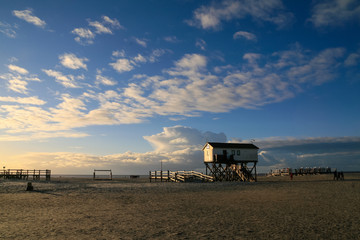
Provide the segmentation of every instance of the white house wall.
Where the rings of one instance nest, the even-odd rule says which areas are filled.
[[[204,162],[213,162],[213,150],[211,146],[209,149],[205,149],[204,152]]]

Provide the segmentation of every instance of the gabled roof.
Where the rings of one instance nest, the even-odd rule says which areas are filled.
[[[214,148],[237,148],[255,149],[259,149],[258,147],[251,143],[229,143],[211,142],[207,142],[204,146],[202,150],[204,150],[207,145],[208,144],[212,146]]]

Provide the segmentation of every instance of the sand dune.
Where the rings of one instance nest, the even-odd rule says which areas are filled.
[[[358,239],[360,235],[360,174],[345,175],[345,181],[332,181],[332,175],[324,175],[296,177],[291,181],[286,177],[261,177],[257,183],[226,182],[218,183],[150,183],[145,179],[128,180],[123,178],[110,181],[94,181],[90,179],[62,178],[54,179],[50,182],[33,182],[34,191],[30,192],[25,191],[27,182],[0,180],[0,204],[1,208],[0,223],[0,239],[225,239]]]

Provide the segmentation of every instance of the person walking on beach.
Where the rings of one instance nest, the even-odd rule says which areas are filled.
[[[290,179],[293,180],[293,173],[291,171],[290,175]]]
[[[333,180],[338,180],[338,174],[336,169],[334,172],[334,176]]]

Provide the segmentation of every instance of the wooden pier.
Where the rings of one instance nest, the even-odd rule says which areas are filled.
[[[45,179],[46,181],[50,181],[51,177],[51,170],[37,170],[13,169],[9,169],[5,170],[5,169],[2,171],[0,171],[0,178],[7,179],[11,179],[30,180],[38,180]]]
[[[213,181],[213,177],[199,172],[193,171],[171,171],[167,170],[169,171],[150,171],[149,174],[149,178],[150,182],[154,181],[155,182],[159,181],[162,182],[211,182]]]

